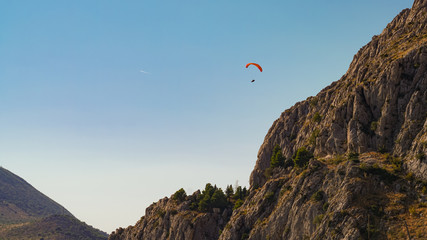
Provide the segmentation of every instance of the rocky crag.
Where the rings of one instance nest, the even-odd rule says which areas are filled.
[[[118,230],[110,235],[110,239],[409,239],[427,239],[427,60],[427,0],[415,0],[412,8],[403,10],[383,31],[358,51],[344,76],[324,89],[316,96],[296,104],[281,114],[269,130],[259,151],[256,164],[250,178],[250,189],[242,204],[234,205],[234,211],[230,207],[204,212],[185,207],[197,202],[195,197],[186,197],[181,204],[167,197],[149,207],[146,214],[135,226]],[[165,214],[154,214],[153,209],[158,209]]]

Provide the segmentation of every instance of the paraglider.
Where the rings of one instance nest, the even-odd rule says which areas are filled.
[[[259,64],[255,63],[248,63],[247,65],[246,63],[246,68],[247,68],[251,65],[253,65],[258,68],[261,73],[263,71],[261,66]],[[254,78],[251,82],[251,83],[255,82],[255,80]]]
[[[260,71],[261,73],[263,71],[261,66],[259,64],[255,63],[248,63],[247,65],[246,63],[246,68],[247,68],[251,65],[253,65],[257,67]]]

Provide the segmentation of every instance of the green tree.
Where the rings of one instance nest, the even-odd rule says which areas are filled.
[[[307,167],[309,160],[313,157],[312,153],[308,151],[305,147],[300,147],[302,148],[299,148],[293,158],[294,163],[295,167],[303,168]]]
[[[207,183],[204,190],[202,192],[202,198],[206,196],[207,194],[209,197],[210,198],[211,197],[215,190],[216,186],[214,187],[209,183]]]
[[[225,193],[227,198],[228,199],[229,199],[233,196],[234,192],[232,185],[227,185]]]
[[[278,144],[274,147],[270,162],[270,167],[272,168],[279,167],[283,167],[284,165],[285,159],[282,153],[282,151],[279,145]]]
[[[180,202],[183,202],[187,196],[187,195],[184,189],[182,188],[180,189],[173,194],[172,199]]]
[[[198,205],[198,210],[202,212],[206,212],[209,211],[210,207],[210,199],[208,195],[204,195],[206,196],[200,200]]]
[[[211,200],[211,204],[212,208],[217,208],[224,209],[227,205],[227,201],[226,196],[220,188],[216,190],[215,191],[212,196],[210,202]]]
[[[243,195],[242,192],[242,188],[241,186],[237,186],[237,187],[233,196],[234,201],[235,200],[240,199],[242,199]]]
[[[202,192],[199,203],[198,204],[198,210],[202,212],[206,212],[210,210],[211,208],[211,198],[214,193],[217,189],[218,188],[213,186],[209,183],[207,183],[204,190]]]

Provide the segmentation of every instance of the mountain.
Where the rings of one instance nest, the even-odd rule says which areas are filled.
[[[68,215],[72,216],[72,214],[63,207],[40,192],[33,187],[24,180],[4,168],[0,167],[0,223],[17,223],[30,220],[57,214],[64,215]]]
[[[38,240],[43,238],[48,239],[107,239],[107,234],[95,229],[76,219],[68,210],[37,190],[20,177],[5,169],[0,166],[0,239],[36,239]]]
[[[427,0],[415,0],[411,9],[405,9],[389,23],[380,35],[374,36],[370,42],[358,51],[344,76],[321,91],[316,95],[296,104],[282,113],[269,130],[260,148],[255,166],[250,177],[250,190],[240,198],[235,197],[237,189],[230,195],[227,187],[224,205],[217,205],[220,194],[214,195],[218,189],[208,187],[189,196],[178,191],[169,198],[165,198],[147,208],[146,213],[134,226],[118,229],[110,235],[109,240],[129,239],[358,239],[427,239],[427,34]]]

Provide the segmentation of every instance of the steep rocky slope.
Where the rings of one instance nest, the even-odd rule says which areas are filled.
[[[163,199],[147,208],[145,216],[140,219],[135,226],[125,229],[119,228],[115,233],[111,235],[109,239],[113,240],[118,239],[218,239],[220,230],[223,229],[231,214],[231,212],[224,211],[220,213],[206,213],[190,210],[189,207],[190,199],[182,204],[167,198]]]
[[[346,74],[338,81],[325,88],[316,96],[298,103],[281,114],[270,129],[258,153],[258,159],[254,170],[251,175],[251,186],[261,186],[266,180],[263,173],[268,168],[273,147],[278,143],[283,149],[283,154],[289,159],[299,147],[306,146],[313,152],[316,157],[326,157],[349,152],[386,151],[404,158],[406,167],[419,177],[427,180],[427,163],[425,159],[417,159],[416,155],[420,152],[425,152],[427,137],[425,124],[427,108],[427,82],[426,78],[427,70],[427,27],[426,0],[416,0],[411,10],[407,9],[402,11],[384,30],[379,36],[374,36],[371,42],[359,50],[355,56]]]
[[[379,35],[373,37],[372,41],[358,51],[344,76],[324,89],[316,96],[296,104],[281,114],[269,130],[259,151],[257,161],[250,178],[250,191],[241,206],[235,205],[232,215],[228,218],[230,208],[210,213],[203,213],[174,205],[173,200],[166,198],[148,208],[145,217],[134,226],[118,230],[110,235],[110,239],[384,239],[427,239],[427,233],[427,53],[427,0],[415,0],[412,8],[403,10]],[[154,217],[153,209],[166,212],[163,216]],[[166,217],[168,209],[174,209],[174,218]],[[195,232],[210,232],[214,234],[199,235]],[[198,224],[203,215],[203,222],[208,224]]]
[[[62,206],[40,192],[23,179],[0,166],[0,239],[38,239],[79,239],[107,239],[107,234],[100,231],[78,220],[67,210]]]

